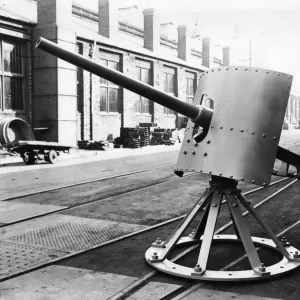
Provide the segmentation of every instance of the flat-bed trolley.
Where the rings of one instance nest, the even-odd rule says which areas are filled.
[[[2,147],[7,149],[8,151],[13,152],[19,153],[26,165],[30,165],[34,164],[38,160],[43,160],[53,164],[57,161],[57,157],[59,156],[61,151],[65,153],[69,153],[71,146],[62,145],[58,143],[54,142],[34,141],[14,141],[16,142],[9,143],[2,146]]]

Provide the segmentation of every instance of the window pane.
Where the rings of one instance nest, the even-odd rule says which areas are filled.
[[[164,75],[163,82],[163,90],[166,92],[168,92],[168,75],[169,74],[165,73],[164,73],[163,77]]]
[[[101,77],[100,78],[100,84],[105,85],[107,85],[107,80],[106,80]]]
[[[139,95],[136,101],[135,102],[135,106],[134,104],[135,110],[135,112],[138,113],[142,113],[141,106],[142,101],[142,97],[140,96]]]
[[[100,59],[100,64],[102,64],[106,66],[108,65],[108,61],[104,59]]]
[[[168,74],[168,92],[170,93],[174,93],[174,75]]]
[[[107,88],[105,88],[101,87],[100,90],[100,111],[102,111],[107,112]]]
[[[118,112],[118,93],[119,95],[118,91],[120,91],[117,89],[109,88],[109,112]]]
[[[12,109],[12,103],[11,86],[11,78],[9,77],[4,77],[4,108],[7,109]]]
[[[14,45],[12,44],[6,43],[8,42],[3,42],[3,53],[4,67],[4,71],[8,72],[12,72],[11,66],[12,60],[12,55],[11,55],[14,49]]]
[[[17,44],[16,46],[17,50],[16,57],[16,69],[14,71],[15,73],[22,74],[23,70],[22,72],[22,46],[21,44]]]
[[[142,97],[140,96],[138,96],[134,104],[136,114],[137,113],[142,113],[142,107],[141,109],[142,103]],[[141,69],[140,67],[136,67],[135,69],[136,73],[136,78],[137,80],[141,80]]]
[[[109,61],[108,63],[108,67],[109,67],[115,70],[119,70],[119,64],[116,62]]]
[[[186,78],[186,95],[189,95],[189,80],[190,79]]]
[[[142,82],[149,84],[150,84],[149,77],[149,70],[147,69],[141,69],[141,78]]]
[[[150,113],[150,103],[149,99],[142,97],[141,98],[142,104],[141,102],[142,108],[142,113]],[[141,69],[141,78],[142,82],[147,83],[145,84],[150,84],[150,75],[149,77],[150,72],[149,69]]]
[[[108,62],[106,61],[108,60],[100,59],[100,64],[104,64],[102,65],[107,66]],[[102,84],[106,85],[107,84],[107,80],[104,79],[100,77],[100,84]]]
[[[4,70],[5,72],[9,72],[13,73],[22,74],[21,45],[19,44],[15,44],[8,42],[3,42],[3,50]]]
[[[17,110],[23,110],[22,85],[22,79],[20,78],[11,78],[11,86],[12,104],[12,109]]]
[[[141,68],[137,67],[136,68],[136,78],[137,80],[141,80]]]
[[[190,79],[190,95],[193,96],[194,96],[195,92],[194,83],[195,81],[192,79]]]
[[[149,99],[142,97],[142,113],[150,113],[150,110]]]

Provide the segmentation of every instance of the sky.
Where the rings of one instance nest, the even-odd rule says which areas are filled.
[[[149,8],[154,8],[159,15],[162,23],[171,21],[178,25],[187,25],[192,33],[196,29],[200,36],[210,36],[215,44],[222,46],[231,46],[231,64],[238,65],[250,65],[250,51],[251,53],[251,66],[265,68],[294,75],[292,90],[300,95],[300,0],[111,0],[116,2],[116,5],[123,6],[137,5],[140,9]],[[73,0],[83,6],[97,11],[97,0]]]

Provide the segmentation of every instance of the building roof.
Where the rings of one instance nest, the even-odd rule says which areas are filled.
[[[80,22],[73,18],[73,24],[72,28],[76,33],[77,37],[89,40],[98,42],[108,46],[131,52],[138,54],[141,54],[150,58],[155,59],[163,60],[171,63],[175,63],[182,66],[204,71],[208,69],[200,64],[197,66],[193,65],[190,63],[178,58],[174,56],[171,56],[164,52],[162,46],[157,52],[153,52],[131,41],[126,39],[120,35],[112,39],[107,38],[101,35],[87,27],[86,27]]]

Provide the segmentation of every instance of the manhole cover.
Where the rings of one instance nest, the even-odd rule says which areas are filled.
[[[48,226],[9,237],[9,240],[24,244],[37,245],[44,247],[60,250],[71,251],[82,251],[101,244],[104,242],[120,237],[140,229],[145,228],[144,226],[140,226],[122,223],[117,223],[111,224],[111,221],[104,226],[91,225],[67,222],[59,222],[59,223]]]
[[[21,245],[16,243],[4,241],[0,241],[0,280],[5,278],[28,270],[55,259],[66,255],[67,253],[62,251],[58,251],[46,249],[41,247],[37,247],[26,245]]]

